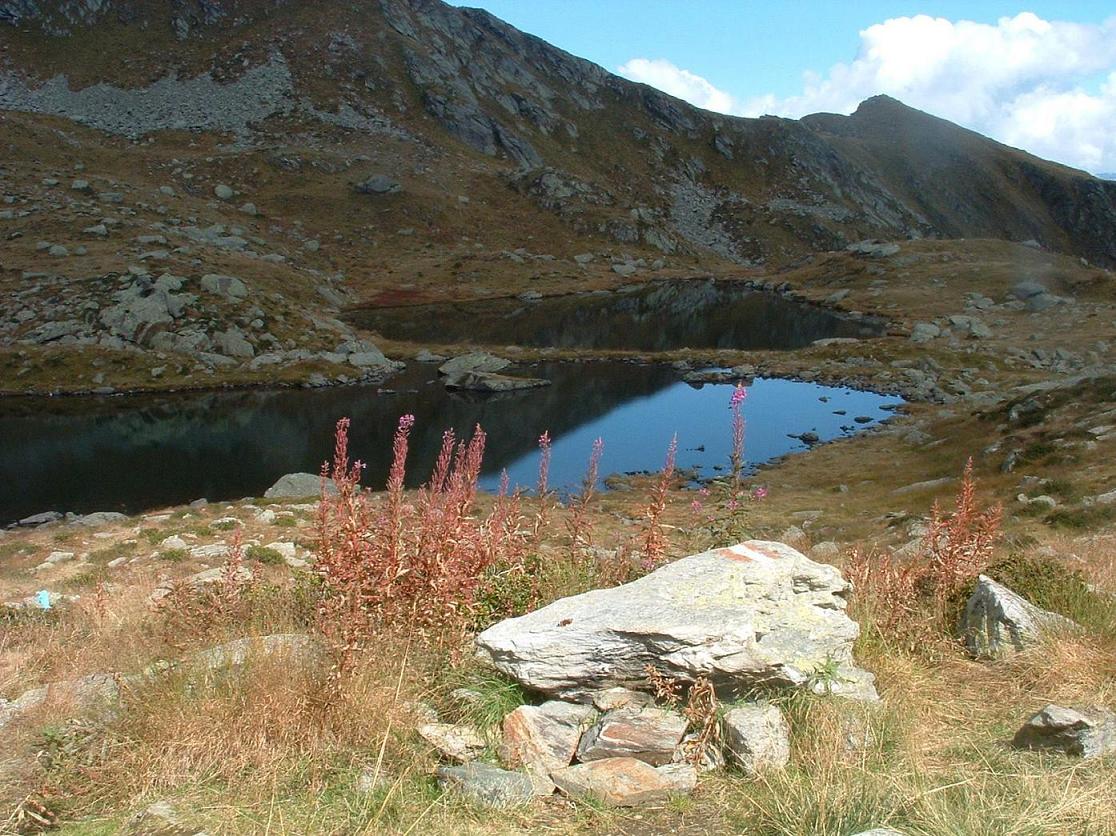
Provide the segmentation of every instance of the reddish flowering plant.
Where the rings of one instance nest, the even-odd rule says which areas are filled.
[[[743,404],[746,398],[747,391],[742,382],[737,382],[730,400],[731,422],[731,429],[732,435],[730,457],[732,488],[734,496],[739,492],[744,463],[744,451],[745,423],[742,411]]]

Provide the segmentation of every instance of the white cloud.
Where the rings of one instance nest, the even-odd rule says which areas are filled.
[[[766,113],[795,117],[820,111],[851,113],[862,99],[882,93],[1035,154],[1093,171],[1116,171],[1116,15],[1099,25],[1046,20],[1028,11],[989,24],[919,15],[886,20],[859,32],[860,48],[854,61],[834,65],[823,75],[804,73],[802,93],[783,98],[768,94],[740,102],[701,77],[661,60],[633,59],[620,72],[709,109],[751,117]]]
[[[703,108],[722,113],[734,113],[738,108],[732,96],[716,87],[703,77],[681,68],[664,59],[633,58],[618,68],[619,74],[637,82],[644,83]]]

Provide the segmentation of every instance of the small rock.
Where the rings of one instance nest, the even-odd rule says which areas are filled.
[[[693,765],[686,763],[671,763],[659,767],[655,770],[668,782],[670,791],[674,794],[687,795],[696,788],[698,777],[698,771]]]
[[[464,795],[480,806],[498,809],[528,804],[535,796],[534,787],[529,777],[523,773],[507,771],[485,763],[475,762],[460,766],[442,766],[437,769],[438,782],[444,788],[452,788]]]
[[[531,777],[538,795],[547,795],[554,790],[548,776],[551,771],[566,767],[572,762],[584,730],[590,726],[596,717],[596,712],[590,707],[558,701],[549,701],[539,706],[523,705],[506,715],[503,722],[503,737],[500,749],[500,759],[510,769],[524,768]]]
[[[234,276],[215,274],[206,274],[201,277],[201,287],[208,292],[233,300],[246,299],[249,294],[248,288],[242,280]]]
[[[593,797],[609,807],[635,807],[664,802],[672,795],[679,792],[679,774],[674,765],[656,768],[638,759],[627,757],[619,757],[600,760],[568,767],[552,772],[551,779],[562,792],[573,797]]]
[[[921,343],[928,342],[942,335],[941,330],[936,324],[925,322],[918,322],[913,326],[909,337],[912,342]]]
[[[550,380],[538,378],[527,378],[484,372],[467,371],[454,374],[447,375],[444,386],[450,390],[463,390],[489,393],[510,392],[545,387],[551,384]]]
[[[354,189],[360,194],[378,195],[395,194],[402,191],[402,185],[396,180],[384,174],[375,174],[363,181],[354,185]]]
[[[163,800],[154,803],[130,818],[125,826],[125,833],[137,836],[204,836],[199,828],[189,825],[168,801]]]
[[[1034,715],[1019,729],[1013,740],[1013,745],[1018,748],[1033,749],[1052,749],[1083,758],[1099,757],[1116,752],[1116,714],[1104,708],[1093,706],[1077,708],[1068,708],[1050,704]]]
[[[223,184],[217,184],[214,189],[214,193],[217,198],[223,201],[231,200],[236,195],[233,189],[227,185]]]
[[[63,514],[57,511],[47,511],[26,517],[19,520],[17,524],[22,527],[35,527],[56,522],[63,518]]]
[[[437,751],[443,759],[458,763],[465,763],[475,759],[483,752],[487,745],[483,737],[473,728],[469,726],[440,723],[427,723],[418,728],[418,734]]]
[[[621,687],[614,687],[592,694],[593,705],[599,710],[605,712],[624,707],[643,707],[652,705],[654,701],[650,694],[635,691]]]
[[[102,511],[84,515],[75,520],[75,524],[89,527],[126,522],[129,520],[128,516],[123,513]]]
[[[749,775],[754,775],[766,769],[785,767],[789,761],[789,727],[779,708],[771,704],[749,704],[734,708],[725,713],[723,721],[725,748],[730,759]]]

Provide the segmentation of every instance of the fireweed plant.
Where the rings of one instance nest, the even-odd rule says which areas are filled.
[[[748,491],[744,483],[745,460],[744,456],[745,428],[743,408],[748,391],[742,382],[737,382],[729,399],[731,441],[728,477],[711,480],[699,490],[699,496],[692,501],[691,510],[702,522],[710,540],[716,544],[722,544],[739,541],[749,536],[746,517],[746,509],[750,503],[764,500],[768,492],[766,486],[757,486]]]

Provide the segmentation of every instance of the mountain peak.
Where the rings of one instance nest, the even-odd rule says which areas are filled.
[[[476,9],[461,9],[436,0],[324,1],[314,4],[275,0],[182,0],[159,4],[127,0],[0,0],[0,40],[8,65],[0,74],[0,108],[61,117],[132,139],[175,129],[231,135],[246,147],[287,143],[294,134],[350,148],[351,157],[375,157],[384,166],[414,166],[414,154],[427,154],[444,183],[479,176],[502,181],[499,203],[514,217],[524,201],[569,231],[699,259],[709,255],[751,265],[785,261],[862,239],[954,236],[1041,240],[1099,262],[1116,263],[1116,187],[1015,151],[881,94],[865,100],[851,116],[820,114],[800,119],[746,119],[710,113],[648,86],[625,80]],[[127,62],[116,48],[122,27],[129,27]],[[384,136],[400,143],[396,151],[383,146]],[[442,212],[433,196],[427,212]]]

